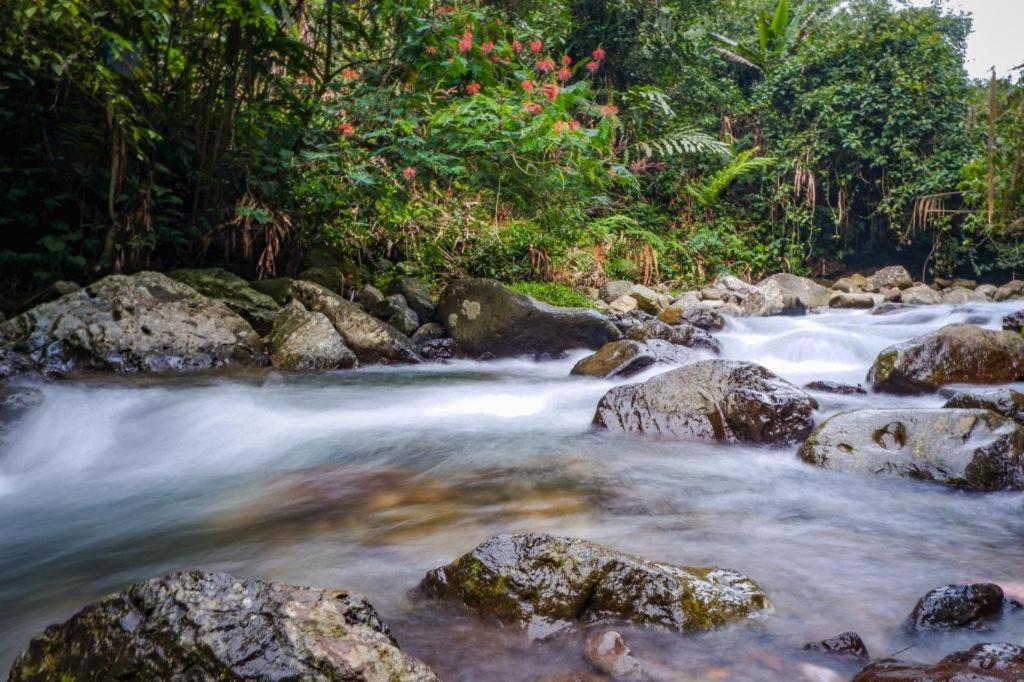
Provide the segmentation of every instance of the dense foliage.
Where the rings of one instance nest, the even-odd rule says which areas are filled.
[[[839,264],[899,259],[940,272],[1017,268],[1020,262],[1022,101],[1019,83],[970,84],[962,68],[967,18],[875,0],[729,0],[559,0],[554,3],[294,0],[259,3],[242,0],[11,0],[0,7],[0,133],[7,142],[0,164],[2,262],[13,297],[56,278],[91,279],[105,272],[219,263],[252,277],[292,274],[331,258],[352,281],[409,272],[438,280],[458,273],[593,286],[610,277],[700,281],[725,268],[751,278],[778,269],[827,273]],[[989,173],[989,102],[995,102],[993,171]],[[987,208],[992,184],[997,209]]]

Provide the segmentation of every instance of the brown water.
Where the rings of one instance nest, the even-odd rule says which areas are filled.
[[[1024,494],[969,494],[917,482],[841,474],[808,467],[787,450],[662,441],[597,433],[588,428],[596,401],[613,384],[567,376],[575,356],[559,362],[516,360],[303,375],[259,374],[244,376],[28,384],[36,400],[5,423],[0,441],[0,671],[47,624],[63,620],[90,600],[140,579],[182,568],[211,568],[241,575],[362,592],[385,615],[403,647],[450,680],[528,680],[563,669],[586,669],[578,641],[530,642],[522,634],[406,596],[426,571],[458,556],[493,534],[531,530],[578,536],[661,561],[697,566],[718,565],[741,571],[761,582],[775,608],[751,622],[708,634],[684,636],[635,628],[620,629],[637,655],[693,680],[823,680],[848,678],[857,667],[800,651],[802,643],[855,629],[877,657],[912,646],[901,656],[929,662],[977,641],[1024,641],[1024,615],[1005,619],[990,630],[909,640],[899,626],[920,595],[949,581],[990,580],[1024,593]],[[800,385],[812,379],[862,381],[872,357],[887,344],[965,319],[994,327],[1011,305],[929,307],[880,317],[857,312],[734,321],[721,337],[727,356],[760,362]],[[821,416],[855,406],[940,405],[942,398],[842,397],[820,395]]]

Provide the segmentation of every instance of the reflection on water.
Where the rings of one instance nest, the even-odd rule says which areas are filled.
[[[825,679],[826,668],[848,677],[852,665],[799,651],[804,642],[856,629],[876,657],[913,646],[904,656],[928,661],[977,641],[1024,640],[1024,616],[999,623],[990,630],[909,641],[899,626],[918,598],[933,587],[953,581],[992,580],[1018,590],[1024,581],[1024,496],[1017,493],[974,495],[910,481],[839,474],[805,466],[793,451],[652,440],[595,433],[588,428],[595,404],[612,383],[567,376],[578,355],[542,364],[526,360],[385,368],[313,375],[250,374],[146,379],[98,379],[34,385],[17,409],[0,408],[0,588],[0,670],[46,624],[64,619],[89,600],[144,577],[186,567],[214,568],[245,575],[363,592],[385,614],[406,651],[427,661],[447,679],[531,679],[564,669],[584,669],[579,641],[534,642],[456,611],[420,604],[408,594],[426,571],[459,555],[494,533],[532,530],[579,536],[666,562],[733,567],[760,581],[773,600],[774,611],[747,624],[692,637],[627,627],[622,633],[638,657],[681,671],[679,679],[772,680]],[[886,345],[967,318],[994,328],[1013,306],[999,304],[901,310],[885,315],[843,311],[803,317],[732,320],[721,336],[726,357],[758,361],[799,385],[818,378],[862,383],[871,359]],[[822,414],[861,406],[942,404],[940,397],[820,396]]]

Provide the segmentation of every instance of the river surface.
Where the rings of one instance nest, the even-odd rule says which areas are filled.
[[[447,680],[528,680],[564,669],[588,669],[575,644],[530,642],[519,633],[407,597],[423,575],[497,533],[543,531],[586,538],[616,549],[675,564],[734,568],[759,581],[773,601],[774,610],[750,622],[708,634],[684,636],[634,628],[620,629],[636,655],[678,671],[678,680],[845,680],[859,666],[800,652],[802,643],[856,630],[876,658],[910,647],[901,657],[929,662],[979,641],[1024,641],[1024,616],[1006,618],[990,630],[909,640],[899,626],[919,598],[930,589],[951,582],[993,580],[1024,598],[1024,493],[971,494],[925,483],[824,471],[799,462],[794,448],[773,449],[614,436],[590,430],[594,406],[613,382],[567,376],[578,353],[563,360],[539,362],[525,359],[366,369],[306,375],[265,372],[168,378],[109,378],[21,384],[31,390],[28,406],[0,413],[0,671],[45,625],[66,619],[88,601],[138,580],[182,568],[205,568],[292,583],[349,589],[366,595],[392,626],[404,651],[423,659]],[[798,385],[820,378],[860,383],[881,348],[950,323],[968,321],[993,328],[1020,303],[908,308],[886,315],[841,310],[799,317],[733,319],[720,335],[724,356],[761,363]],[[821,418],[844,408],[890,406],[940,406],[942,397],[817,396]]]

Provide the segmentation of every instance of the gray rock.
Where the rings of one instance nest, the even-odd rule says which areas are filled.
[[[698,440],[782,444],[800,442],[813,428],[813,410],[818,406],[813,398],[768,370],[753,363],[724,360],[704,360],[658,375],[640,384],[614,387],[599,402],[593,422],[597,427],[620,432],[639,432]]]
[[[190,287],[159,273],[143,272],[131,276],[113,275],[104,278],[81,290],[36,307],[0,325],[0,347],[14,371],[69,372],[84,370],[113,371],[123,373],[176,371],[236,365],[257,365],[265,363],[258,335],[246,321],[220,301],[206,298]]]
[[[434,322],[428,322],[420,327],[411,335],[410,340],[415,346],[433,340],[444,338],[446,334],[444,327],[440,323]]]
[[[934,665],[899,661],[894,659],[883,659],[872,663],[859,672],[852,682],[1019,682],[1024,679],[1024,648],[1009,643],[981,643],[966,651],[956,652],[947,656]]]
[[[810,279],[787,273],[779,273],[770,276],[759,282],[758,288],[762,288],[770,282],[777,286],[783,291],[795,295],[805,308],[827,307],[831,291]]]
[[[267,295],[276,302],[279,306],[283,306],[292,300],[292,294],[291,292],[293,280],[290,278],[283,277],[267,280],[257,280],[249,282],[250,287],[260,293]]]
[[[706,331],[689,324],[683,323],[672,325],[667,324],[655,318],[647,317],[623,316],[615,321],[616,325],[626,338],[638,341],[648,341],[652,339],[658,339],[682,346],[705,349],[716,353],[720,352],[720,343]]]
[[[605,283],[599,290],[599,295],[601,299],[610,304],[617,299],[623,296],[628,295],[633,286],[633,283],[625,280],[613,280]]]
[[[747,294],[739,306],[745,315],[756,316],[773,316],[778,315],[797,316],[806,314],[807,307],[798,294],[783,287],[779,280],[765,280]]]
[[[465,353],[452,338],[438,338],[425,341],[417,345],[417,349],[422,357],[427,360],[441,361],[467,357]]]
[[[906,626],[910,631],[949,631],[959,629],[981,629],[1000,618],[1005,608],[1019,608],[1020,605],[1005,599],[1003,591],[998,585],[991,583],[979,583],[975,584],[952,584],[933,589],[920,599],[907,619]]]
[[[881,303],[885,300],[882,295],[871,293],[834,293],[829,300],[829,307],[843,309],[870,309]]]
[[[937,304],[942,301],[942,295],[927,285],[921,284],[917,284],[902,291],[901,300],[904,304],[917,305],[926,305]]]
[[[997,288],[991,298],[997,302],[1024,297],[1024,280],[1013,280]]]
[[[628,295],[636,301],[639,309],[649,314],[656,315],[667,306],[666,297],[643,285],[636,284],[629,290]]]
[[[962,408],[987,409],[1020,422],[1024,422],[1024,393],[1005,387],[986,389],[973,389],[959,392],[948,399],[944,408]]]
[[[837,279],[832,285],[831,289],[837,291],[847,293],[858,293],[864,291],[869,285],[869,280],[861,274],[857,273],[850,276]]]
[[[426,665],[400,652],[387,626],[369,603],[348,593],[243,579],[216,572],[192,571],[141,582],[87,606],[65,623],[47,628],[15,662],[10,675],[11,682],[39,682],[59,680],[271,680],[433,681],[438,679]]]
[[[557,355],[574,348],[598,348],[603,344],[621,337],[617,328],[602,315],[591,309],[551,306],[509,289],[494,280],[484,279],[463,279],[450,283],[442,295],[438,309],[440,319],[451,337],[469,354],[479,356],[488,353],[496,357],[530,354]]]
[[[923,480],[979,490],[1024,489],[1024,428],[1012,420],[987,410],[963,409],[870,409],[838,413],[820,424],[801,447],[798,454],[805,462],[835,470]]]
[[[343,338],[345,343],[355,354],[361,363],[418,363],[420,359],[410,341],[391,325],[377,319],[365,311],[357,304],[349,301],[315,283],[298,280],[293,283],[293,296],[308,310],[324,314]]]
[[[365,285],[354,295],[354,301],[362,306],[368,312],[374,313],[376,307],[384,301],[384,294],[378,289],[371,285]]]
[[[1005,330],[1020,333],[1024,332],[1024,310],[1020,310],[1006,315],[1002,319],[1002,328]]]
[[[808,383],[803,387],[805,390],[844,395],[862,395],[868,392],[859,384],[855,385],[826,380],[820,380]]]
[[[907,270],[902,266],[888,266],[880,269],[867,278],[867,290],[872,291],[878,291],[884,288],[892,288],[905,289],[913,286],[913,280]]]
[[[186,269],[175,270],[169,273],[170,277],[186,284],[205,296],[223,301],[229,308],[246,319],[259,334],[264,335],[269,332],[279,311],[280,307],[274,299],[256,290],[243,278],[220,268]]]
[[[970,289],[958,287],[954,287],[942,294],[942,303],[947,304],[962,304],[972,302],[984,302],[988,300],[986,296]]]
[[[732,275],[722,273],[718,275],[715,280],[713,286],[718,289],[727,292],[733,293],[743,297],[755,290],[756,287]]]
[[[655,364],[675,365],[691,363],[695,358],[694,354],[683,347],[664,341],[652,340],[645,343],[633,340],[625,339],[607,343],[593,354],[577,362],[570,374],[603,378],[626,378],[640,373]]]
[[[390,294],[399,294],[403,296],[407,304],[416,314],[422,323],[433,321],[435,317],[437,304],[426,285],[418,279],[406,277],[395,281],[390,289]]]
[[[585,645],[585,658],[598,672],[608,675],[613,679],[619,681],[649,680],[642,664],[632,653],[619,633],[611,630],[606,630],[597,633],[588,638]]]
[[[816,642],[805,644],[804,649],[840,656],[858,658],[869,658],[869,653],[861,637],[856,632],[844,632],[832,638]]]
[[[620,315],[628,314],[639,309],[638,301],[631,296],[627,295],[624,295],[612,301],[609,305],[610,312]]]
[[[394,294],[388,296],[376,304],[371,311],[375,316],[387,322],[404,335],[412,335],[420,326],[420,320],[418,316],[408,305],[402,294]]]
[[[342,338],[326,316],[317,312],[309,312],[300,303],[292,301],[280,312],[267,339],[273,366],[281,369],[302,370],[319,370],[354,367],[357,363],[356,356],[346,347]]]
[[[652,561],[614,551],[583,540],[531,533],[520,535],[503,535],[491,538],[457,560],[428,573],[420,585],[424,594],[456,601],[480,613],[525,626],[550,627],[580,622],[627,621],[660,626],[679,631],[698,631],[716,628],[745,618],[769,606],[768,597],[753,580],[735,571],[718,568],[687,568]]]
[[[909,394],[935,391],[943,385],[959,383],[986,384],[1010,383],[1024,378],[1024,337],[1017,333],[991,330],[968,324],[946,325],[934,332],[884,349],[876,358],[867,378],[876,391]]]
[[[992,299],[997,290],[997,286],[990,284],[983,284],[975,287],[975,292],[983,296],[987,299]]]
[[[680,324],[689,324],[705,331],[721,331],[725,325],[725,320],[719,312],[707,304],[676,301],[659,314],[657,319],[671,325]]]

